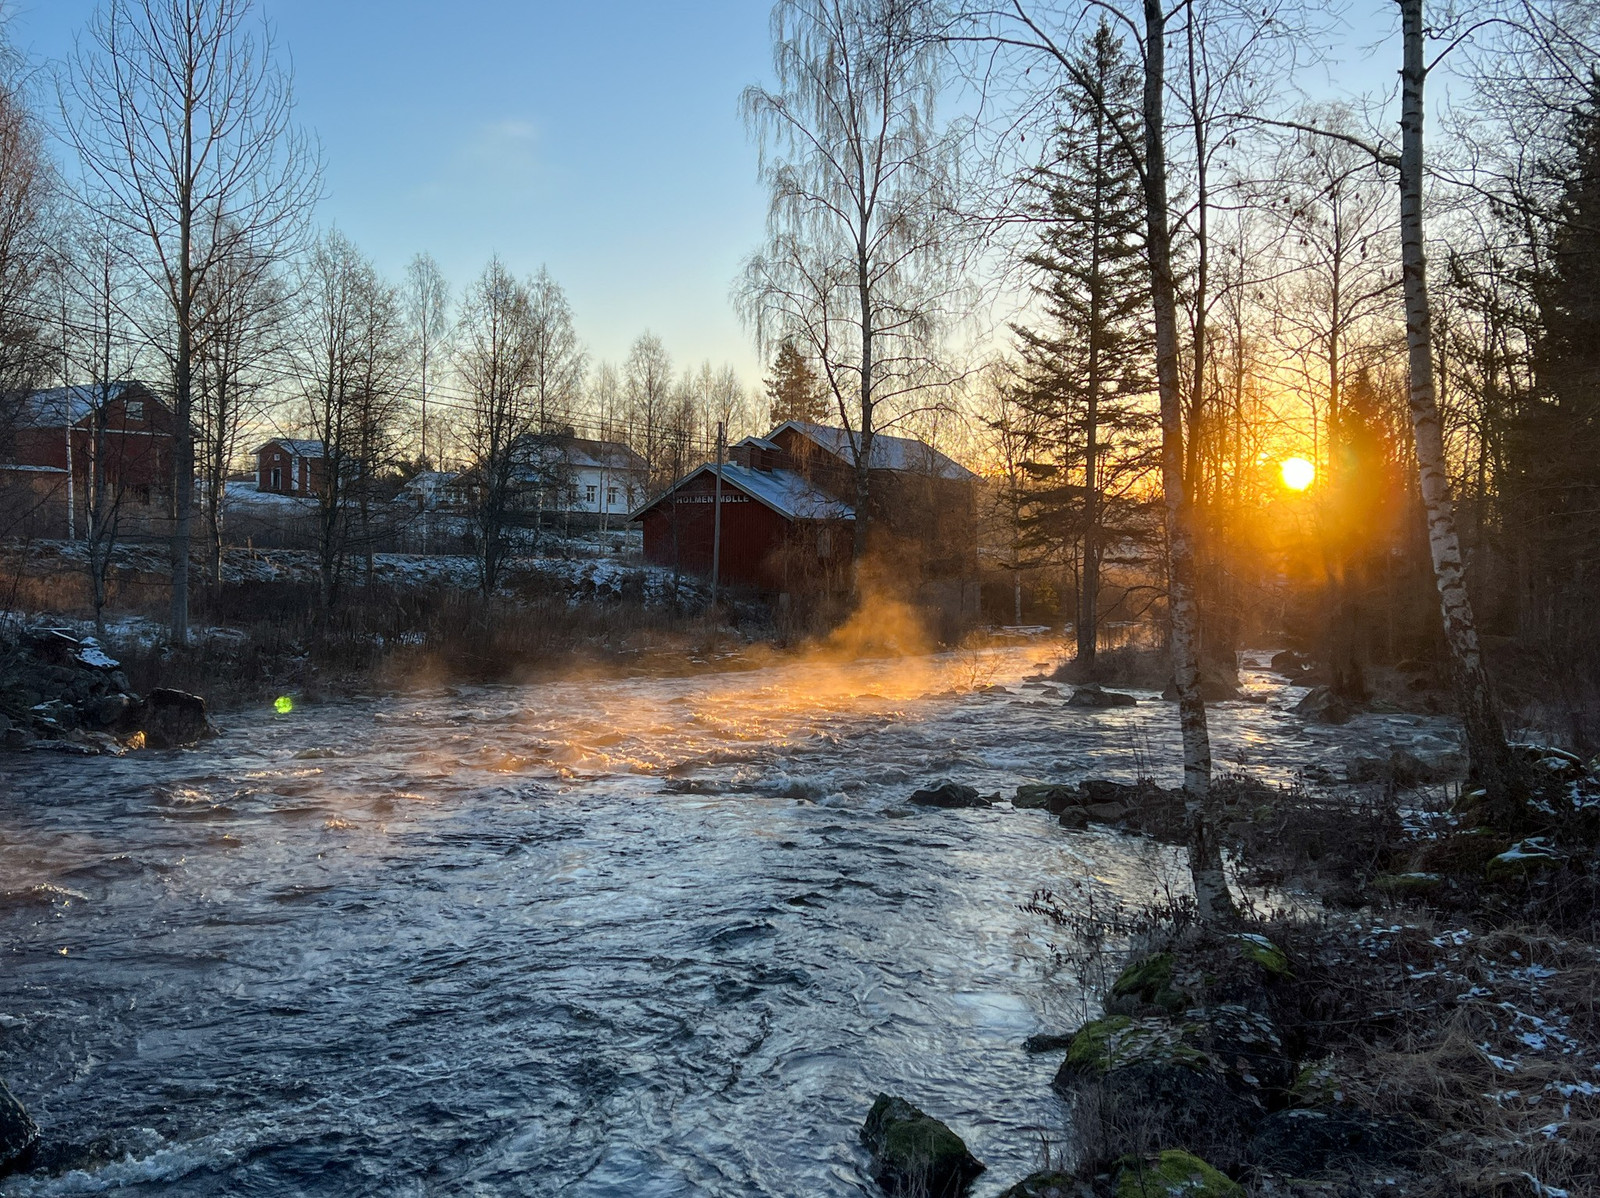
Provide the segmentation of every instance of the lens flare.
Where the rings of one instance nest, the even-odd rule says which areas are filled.
[[[281,715],[287,715],[293,711],[294,705],[292,698],[286,695],[278,697],[274,703],[274,708],[277,713]]]
[[[1302,457],[1292,457],[1283,461],[1280,468],[1281,478],[1284,486],[1295,491],[1305,491],[1315,480],[1315,468],[1312,462]]]

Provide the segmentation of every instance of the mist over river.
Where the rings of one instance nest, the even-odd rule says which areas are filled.
[[[876,1091],[898,1092],[954,1126],[989,1168],[972,1193],[992,1196],[1038,1165],[1041,1139],[1059,1139],[1064,1115],[1048,1085],[1058,1059],[1021,1051],[1027,1035],[1076,1027],[1086,1000],[1049,951],[1053,930],[1017,906],[1038,886],[1140,900],[1183,875],[1172,851],[1113,831],[1066,831],[1043,811],[907,809],[908,793],[943,775],[1009,797],[1020,782],[1105,777],[1180,782],[1175,708],[1142,691],[1137,708],[1078,711],[1033,681],[1048,646],[838,664],[796,661],[748,672],[472,688],[225,716],[226,734],[191,751],[85,759],[32,753],[0,759],[0,1072],[54,1143],[80,1147],[81,1170],[0,1181],[5,1196],[132,1191],[176,1195],[842,1195],[876,1193],[855,1135]],[[1350,748],[1451,746],[1443,722],[1416,716],[1361,716],[1344,729],[1309,725],[1286,710],[1304,692],[1246,671],[1254,699],[1212,709],[1217,764],[1280,779]]]

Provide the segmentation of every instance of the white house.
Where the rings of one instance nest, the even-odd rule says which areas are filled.
[[[526,469],[530,506],[547,513],[578,514],[603,520],[612,517],[623,521],[644,498],[648,473],[645,459],[620,442],[587,439],[565,434],[537,437],[530,456],[534,459]]]

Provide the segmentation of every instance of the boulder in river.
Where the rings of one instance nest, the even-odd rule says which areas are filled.
[[[950,809],[963,808],[980,808],[990,806],[991,799],[981,796],[975,788],[944,779],[933,786],[914,792],[909,800],[912,805]]]
[[[1080,794],[1076,787],[1068,785],[1046,784],[1025,784],[1018,787],[1012,802],[1013,807],[1019,809],[1042,809],[1058,815],[1069,807],[1077,805],[1080,800]]]
[[[985,1167],[971,1155],[962,1139],[943,1123],[901,1098],[879,1093],[860,1132],[861,1143],[871,1152],[873,1176],[888,1193],[923,1198],[957,1198]]]
[[[1338,725],[1346,724],[1354,713],[1352,705],[1327,686],[1318,686],[1311,689],[1292,710],[1296,713],[1323,723]]]
[[[1137,705],[1135,696],[1119,692],[1105,690],[1099,684],[1089,684],[1077,688],[1067,702],[1066,706],[1078,708],[1103,709]]]
[[[39,1137],[39,1129],[23,1106],[14,1096],[4,1082],[0,1080],[0,1173],[7,1171],[20,1158],[34,1147]]]
[[[204,698],[175,689],[157,688],[151,691],[145,702],[142,728],[147,747],[159,749],[182,747],[195,744],[209,733]]]

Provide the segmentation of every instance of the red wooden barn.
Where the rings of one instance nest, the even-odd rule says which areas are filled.
[[[721,467],[721,537],[719,579],[725,585],[775,592],[809,588],[837,589],[849,563],[854,510],[792,469],[775,465],[776,450],[753,441],[734,446],[734,459]],[[632,516],[643,524],[646,561],[708,578],[712,573],[718,468],[707,462]]]
[[[788,421],[764,438],[749,438],[730,448],[731,462],[723,466],[722,535],[719,576],[723,583],[771,592],[841,590],[846,588],[854,535],[854,448],[845,430]],[[976,476],[924,442],[881,434],[874,439],[870,473],[874,552],[908,586],[973,576],[976,566],[974,491]],[[711,568],[717,470],[708,462],[633,515],[643,524],[646,561],[709,577]]]

